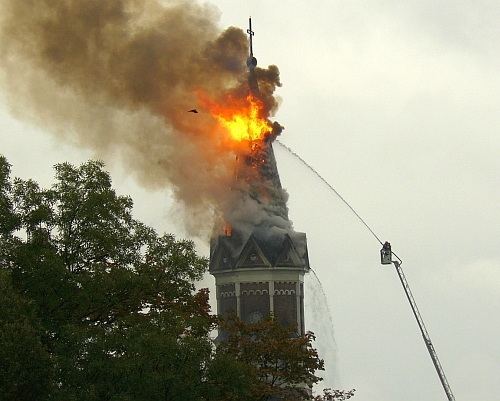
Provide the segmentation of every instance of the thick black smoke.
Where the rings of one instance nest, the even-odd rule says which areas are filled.
[[[0,4],[0,51],[1,85],[6,94],[12,113],[17,117],[34,123],[63,140],[94,150],[95,156],[106,161],[119,160],[142,185],[152,188],[173,187],[176,198],[187,209],[186,222],[191,234],[198,235],[210,234],[215,217],[225,208],[234,174],[236,147],[221,132],[214,118],[201,110],[199,114],[187,113],[190,109],[199,108],[197,92],[201,91],[212,99],[223,101],[227,94],[245,95],[247,79],[248,38],[241,29],[232,27],[222,31],[218,26],[219,12],[214,6],[189,0],[173,1],[147,0],[2,0]],[[256,69],[262,99],[270,116],[278,106],[272,94],[279,84],[279,71],[274,65],[266,69]]]

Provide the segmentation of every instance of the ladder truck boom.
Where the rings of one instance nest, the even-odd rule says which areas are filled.
[[[443,369],[440,363],[436,352],[419,311],[401,266],[402,261],[394,254],[399,260],[394,262],[392,259],[392,254],[390,242],[386,242],[381,250],[381,264],[394,264],[395,267],[417,322],[424,340],[426,346],[443,387],[449,401],[456,401],[450,386],[447,380]]]

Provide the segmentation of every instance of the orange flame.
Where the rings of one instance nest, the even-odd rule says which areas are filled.
[[[224,105],[218,103],[213,100],[209,99],[201,93],[199,93],[201,106],[207,109],[218,121],[221,127],[225,128],[231,138],[239,142],[246,141],[253,141],[263,139],[266,135],[272,131],[272,127],[268,120],[262,116],[264,113],[264,107],[261,101],[250,93],[245,99],[228,98]]]

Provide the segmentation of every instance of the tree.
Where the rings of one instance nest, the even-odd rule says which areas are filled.
[[[13,250],[19,242],[13,234],[20,226],[19,216],[15,213],[12,192],[12,183],[10,177],[11,166],[4,157],[0,155],[0,392],[3,400],[34,400],[46,397],[50,392],[53,371],[50,360],[50,355],[41,340],[43,329],[37,315],[33,303],[26,299],[14,289],[12,279],[12,272],[6,268],[11,267],[11,258]]]
[[[111,187],[111,180],[102,163],[92,161],[76,167],[66,163],[56,165],[56,183],[49,189],[41,189],[36,182],[9,179],[10,167],[4,158],[0,160],[0,182],[1,244],[3,252],[1,262],[6,286],[17,303],[8,308],[16,313],[27,305],[36,318],[25,327],[26,336],[39,347],[32,348],[50,362],[44,369],[50,370],[50,399],[73,400],[112,400],[161,399],[168,400],[201,399],[203,378],[213,350],[210,334],[215,322],[210,312],[207,289],[196,291],[193,283],[206,271],[207,259],[197,256],[192,241],[178,241],[171,235],[158,236],[154,230],[132,218],[132,200],[128,197],[118,196]],[[2,366],[13,366],[11,357],[0,354]],[[20,384],[12,386],[13,399],[20,399]],[[38,396],[29,399],[45,399],[40,390]],[[14,385],[15,378],[13,373],[8,380]]]
[[[18,294],[13,287],[10,272],[6,270],[0,270],[0,392],[2,400],[15,401],[43,399],[49,395],[51,391],[53,372],[49,353],[41,340],[43,330],[31,303]]]
[[[12,185],[10,177],[11,167],[4,156],[0,155],[0,237],[4,243],[8,237],[11,237],[13,231],[19,227],[19,221],[13,210],[13,204],[11,196]]]
[[[223,340],[218,345],[218,352],[226,355],[230,355],[237,361],[243,363],[252,368],[253,372],[250,376],[251,384],[251,395],[247,400],[263,401],[272,399],[305,400],[311,399],[311,387],[322,379],[314,374],[318,370],[323,370],[324,362],[318,355],[312,344],[315,338],[313,333],[308,332],[301,336],[296,336],[296,326],[283,327],[276,318],[272,315],[256,323],[248,324],[233,314],[221,322]]]
[[[338,390],[333,390],[329,388],[323,390],[323,395],[314,397],[313,400],[316,401],[326,401],[347,400],[354,396],[355,389],[349,390],[350,391]]]

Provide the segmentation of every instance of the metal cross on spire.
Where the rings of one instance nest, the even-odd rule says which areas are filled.
[[[248,59],[247,60],[247,64],[248,68],[252,71],[256,66],[257,64],[257,60],[253,55],[253,44],[252,39],[254,35],[254,31],[252,30],[251,17],[249,17],[249,29],[247,29],[247,33],[249,34],[250,50],[250,54]]]
[[[249,34],[250,46],[250,57],[253,57],[253,51],[252,38],[254,35],[254,31],[253,33],[252,28],[251,17],[249,17],[249,29],[247,29],[247,33]]]

